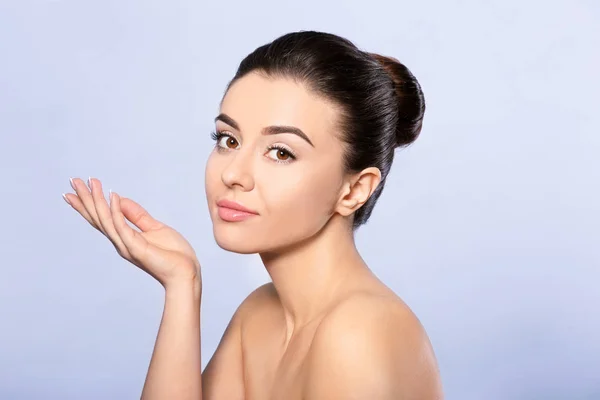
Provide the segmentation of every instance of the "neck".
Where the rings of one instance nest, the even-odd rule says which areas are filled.
[[[320,316],[338,299],[351,288],[353,283],[357,282],[357,277],[363,277],[371,273],[356,249],[352,230],[348,228],[347,223],[343,218],[334,216],[318,234],[301,243],[281,251],[259,254],[272,280],[284,310],[288,332],[288,337],[294,332]]]

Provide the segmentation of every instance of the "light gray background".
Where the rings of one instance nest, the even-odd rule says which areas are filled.
[[[202,259],[204,283],[202,322],[203,367],[208,362],[235,308],[252,289],[269,279],[257,257],[225,253],[214,242],[204,194],[204,164],[212,145],[209,135],[225,85],[244,56],[258,46],[293,30],[325,30],[347,37],[363,49],[397,57],[407,65],[422,83],[428,105],[422,137],[409,149],[399,152],[385,191],[368,225],[358,232],[359,247],[374,271],[411,305],[426,327],[436,350],[448,399],[600,399],[600,291],[600,223],[599,48],[600,7],[596,1],[305,1],[291,3],[279,1],[223,2],[134,0],[63,1],[0,0],[0,173],[2,192],[0,303],[0,399],[139,399],[162,311],[164,289],[148,275],[118,257],[111,244],[63,201],[60,193],[70,191],[68,177],[98,177],[109,188],[138,201],[159,219],[175,227],[190,240]]]

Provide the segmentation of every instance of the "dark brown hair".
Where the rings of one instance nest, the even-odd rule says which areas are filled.
[[[381,171],[382,181],[366,203],[355,212],[353,223],[354,230],[367,221],[378,198],[382,191],[394,157],[395,148],[408,146],[417,138],[421,130],[425,106],[425,100],[419,83],[410,71],[396,59],[362,51],[347,39],[328,33],[312,31],[302,31],[286,34],[265,45],[259,47],[242,60],[235,75],[228,85],[227,90],[237,80],[253,71],[260,71],[268,76],[291,78],[307,85],[310,90],[340,106],[341,114],[340,137],[347,145],[344,161],[345,171],[358,172],[369,167],[376,167]]]

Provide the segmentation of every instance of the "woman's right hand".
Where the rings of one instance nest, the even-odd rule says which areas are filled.
[[[192,283],[200,293],[202,288],[200,265],[194,250],[184,237],[170,227],[152,218],[148,212],[137,203],[130,199],[122,197],[113,192],[109,205],[105,199],[100,180],[89,178],[90,190],[81,179],[71,179],[71,185],[77,194],[68,193],[63,195],[66,201],[94,227],[106,236],[116,248],[118,254],[155,278],[166,288],[182,283]],[[140,231],[135,230],[127,224],[126,219],[136,226]]]

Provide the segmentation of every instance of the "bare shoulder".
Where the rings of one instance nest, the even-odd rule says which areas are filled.
[[[278,307],[279,303],[277,292],[272,282],[268,282],[260,286],[251,292],[239,306],[238,311],[240,315],[240,319],[242,322],[247,319],[251,315],[252,319],[256,319],[262,313],[269,313],[273,311],[274,307]]]
[[[274,287],[270,284],[265,284],[252,291],[238,307],[231,319],[213,355],[202,373],[202,383],[203,399],[209,400],[216,399],[243,398],[245,394],[245,388],[243,366],[243,359],[242,338],[244,321],[248,321],[248,316],[266,309],[265,305],[274,303]]]
[[[323,320],[319,328],[326,338],[328,333],[337,333],[340,329],[350,333],[368,332],[372,329],[379,334],[396,338],[415,339],[428,339],[425,331],[419,320],[408,306],[397,296],[390,291],[378,291],[370,290],[351,294],[336,305]],[[381,322],[373,326],[365,324],[369,322]]]
[[[441,384],[436,359],[426,332],[418,319],[406,304],[391,292],[382,290],[357,293],[349,296],[333,308],[322,321],[315,334],[308,359],[308,377],[305,387],[306,399],[335,398],[406,399],[437,400],[442,399]]]

